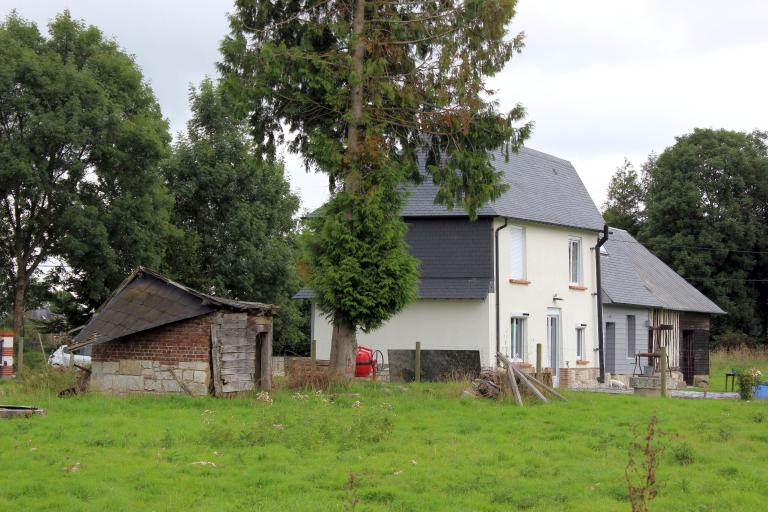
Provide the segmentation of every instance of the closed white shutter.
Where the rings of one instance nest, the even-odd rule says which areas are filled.
[[[524,258],[524,229],[521,227],[512,226],[510,230],[510,278],[513,279],[521,280],[525,279]]]

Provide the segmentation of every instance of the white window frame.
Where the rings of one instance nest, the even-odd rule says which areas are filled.
[[[584,360],[585,358],[584,356],[585,348],[584,344],[585,340],[585,327],[581,325],[576,327],[576,352],[578,360]]]
[[[575,286],[583,286],[583,274],[582,270],[583,266],[582,257],[582,239],[579,237],[569,237],[568,244],[568,276],[569,284]],[[576,268],[574,269],[574,263],[573,259],[574,251],[574,245],[576,248],[576,253],[577,259],[576,264]],[[576,274],[576,279],[575,282],[572,278],[575,270]]]
[[[514,263],[515,250],[514,241],[515,240],[514,235],[510,234],[509,251],[510,249],[509,262],[510,264],[509,279],[523,281],[527,280],[526,249],[526,229],[522,226],[510,226],[512,232],[518,232],[521,240],[520,268],[517,274]]]
[[[525,361],[526,343],[526,323],[527,317],[514,315],[510,317],[510,356],[512,361]],[[512,327],[515,322],[519,322],[519,334],[520,350],[519,354],[516,354],[515,349],[515,343],[514,334],[516,331]]]

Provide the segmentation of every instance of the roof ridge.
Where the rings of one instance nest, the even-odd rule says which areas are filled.
[[[526,146],[522,146],[521,150],[531,153],[535,156],[538,156],[544,159],[551,160],[558,162],[567,164],[572,165],[570,161],[545,152],[537,149]]]

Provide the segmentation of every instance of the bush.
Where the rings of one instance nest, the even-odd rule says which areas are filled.
[[[755,387],[761,384],[762,373],[758,370],[754,368],[743,370],[739,370],[737,376],[739,387],[739,392],[741,400],[751,400],[754,395],[754,387]]]

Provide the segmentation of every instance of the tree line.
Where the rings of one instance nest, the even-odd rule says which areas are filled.
[[[296,270],[298,197],[292,193],[280,160],[259,158],[245,120],[234,115],[218,82],[207,78],[188,92],[192,114],[185,131],[173,142],[157,101],[135,60],[99,31],[65,12],[51,20],[46,37],[35,25],[12,12],[0,26],[0,272],[0,314],[9,315],[16,330],[21,332],[25,310],[45,303],[64,317],[63,329],[80,326],[132,269],[140,265],[156,269],[186,284],[215,295],[274,303],[282,308],[276,320],[276,339],[285,350],[302,349],[306,341],[306,315],[290,297],[300,287]]]
[[[639,171],[626,159],[611,179],[602,213],[609,225],[627,230],[729,314],[713,317],[713,342],[725,346],[743,343],[768,344],[768,133],[759,131],[749,133],[719,129],[695,129],[692,133],[677,137],[675,143],[658,155],[652,153]]]

